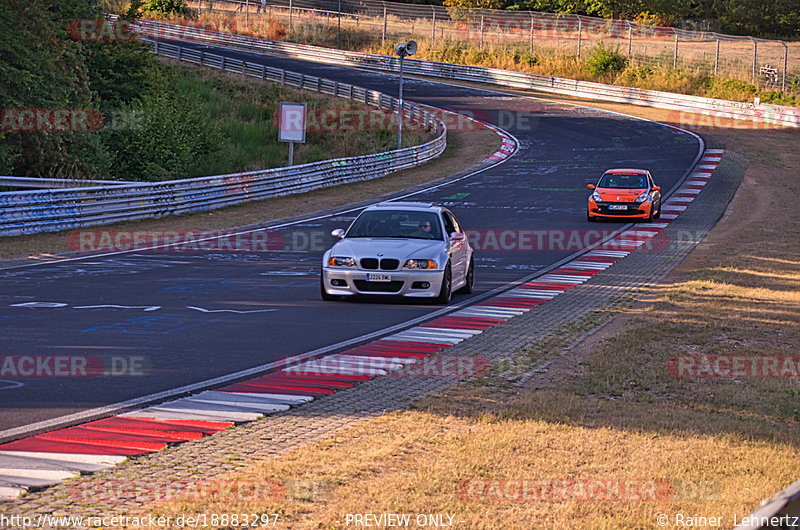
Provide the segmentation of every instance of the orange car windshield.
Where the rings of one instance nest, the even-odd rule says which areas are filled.
[[[645,175],[639,174],[622,174],[617,173],[613,174],[607,174],[602,177],[598,187],[605,188],[634,189],[643,189],[647,188],[646,179]]]

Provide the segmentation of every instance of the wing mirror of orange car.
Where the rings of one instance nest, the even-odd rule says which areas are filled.
[[[591,190],[595,190],[596,188],[597,187],[593,184],[588,184],[587,187],[587,189]]]
[[[653,189],[655,191],[660,191],[660,186],[653,186],[652,190]]]
[[[461,241],[465,239],[465,238],[464,234],[457,232],[453,232],[450,236],[452,240],[457,241]]]

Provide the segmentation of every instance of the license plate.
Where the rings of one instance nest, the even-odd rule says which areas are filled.
[[[391,282],[391,275],[383,273],[366,273],[366,281],[371,282]]]
[[[608,206],[609,210],[627,210],[627,205],[624,205],[612,204]]]

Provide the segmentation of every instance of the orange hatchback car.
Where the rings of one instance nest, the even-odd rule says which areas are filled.
[[[587,218],[589,222],[594,221],[599,218],[616,218],[620,217],[633,218],[649,221],[659,217],[661,213],[661,198],[660,187],[656,186],[649,171],[640,169],[610,169],[603,174],[596,186],[591,184],[586,187],[594,191],[588,199]]]

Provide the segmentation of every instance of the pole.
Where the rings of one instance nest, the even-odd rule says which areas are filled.
[[[436,14],[435,7],[431,5],[432,11],[432,47],[436,46],[435,45],[436,23]]]
[[[627,20],[626,22],[628,26],[628,58],[630,59],[632,56],[632,25]]]
[[[341,26],[341,0],[338,1],[337,20],[337,48],[340,44]]]
[[[582,36],[582,21],[579,15],[578,17],[578,36],[577,53],[577,57],[580,61],[581,54]]]
[[[530,15],[531,19],[530,23],[531,25],[530,29],[529,42],[529,55],[533,56],[533,41],[534,37],[533,33],[534,29],[534,21],[533,14],[531,11]]]
[[[400,74],[399,97],[398,127],[397,148],[401,150],[402,140],[402,133],[403,111],[403,57],[401,54],[400,59]]]
[[[480,49],[482,52],[484,45],[484,15],[482,12],[481,16],[480,31]]]
[[[246,26],[249,26],[249,0],[246,0],[246,7],[245,11],[246,15]]]
[[[714,68],[714,74],[715,78],[718,74],[718,70],[720,53],[720,40],[715,35],[716,43],[715,63]]]
[[[288,166],[293,166],[294,142],[289,141],[289,145]]]
[[[752,81],[755,85],[756,81],[756,77],[757,59],[757,42],[756,40],[751,38],[752,41],[753,39],[754,49],[753,59],[752,74]]]
[[[673,68],[675,69],[677,68],[678,58],[678,49],[679,37],[677,31],[678,30],[674,30],[675,36],[675,44],[674,55]]]
[[[292,0],[289,0],[289,31],[293,30],[292,29]]]
[[[786,76],[788,64],[788,47],[785,41],[780,41],[784,47],[784,62],[782,80],[781,91],[785,93]]]
[[[387,9],[384,1],[383,10],[383,24],[382,41],[382,45],[385,45],[386,34],[387,30]]]

